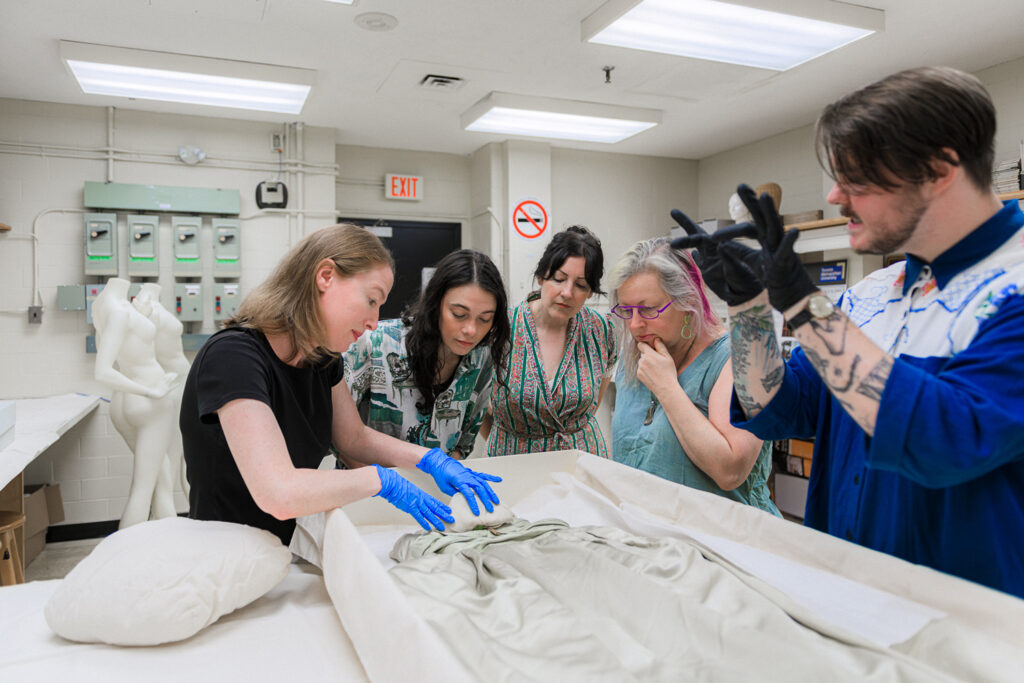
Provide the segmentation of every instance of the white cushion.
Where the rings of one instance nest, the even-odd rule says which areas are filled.
[[[45,619],[56,634],[74,641],[107,643],[117,645],[155,645],[189,638],[220,617],[259,598],[286,577],[292,556],[278,537],[264,530],[233,523],[194,520],[174,517],[134,525],[108,536],[67,575],[45,606]]]

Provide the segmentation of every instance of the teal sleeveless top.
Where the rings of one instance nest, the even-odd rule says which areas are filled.
[[[757,460],[746,480],[734,490],[725,491],[692,462],[681,445],[660,404],[656,407],[650,425],[643,425],[654,395],[639,381],[626,381],[620,368],[617,374],[615,404],[612,421],[613,460],[649,472],[665,479],[751,505],[780,516],[778,509],[770,499],[767,481],[771,466],[771,442],[764,442]],[[689,398],[704,416],[708,418],[708,400],[712,389],[730,355],[728,335],[723,335],[703,350],[678,376],[679,383]]]

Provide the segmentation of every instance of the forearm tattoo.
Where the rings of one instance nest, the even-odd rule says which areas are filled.
[[[781,383],[784,375],[784,364],[774,330],[771,307],[763,305],[758,305],[732,315],[730,333],[734,386],[739,401],[748,417],[756,416],[774,395]]]
[[[856,391],[880,404],[881,396],[893,366],[893,358],[889,356],[885,356],[871,371],[857,387]]]
[[[847,348],[848,334],[854,326],[850,320],[837,312],[825,319],[810,321],[808,329],[821,343],[818,350],[810,348],[810,340],[802,346],[805,354],[835,398],[847,412],[869,435],[873,434],[882,393],[893,365],[893,358],[885,355],[867,374],[862,376],[864,360],[861,354]],[[855,395],[861,395],[870,400],[855,399]]]

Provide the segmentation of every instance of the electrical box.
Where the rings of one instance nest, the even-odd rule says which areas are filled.
[[[214,277],[226,277],[237,278],[241,276],[240,224],[238,219],[231,219],[213,218],[212,222],[213,238],[213,253],[214,257],[213,270]]]
[[[84,269],[85,275],[118,275],[117,239],[117,215],[112,213],[85,213],[84,219],[85,258]]]
[[[175,302],[174,303],[176,316],[183,322],[203,320],[203,297],[201,283],[176,283],[174,287]]]
[[[200,241],[202,221],[201,217],[172,216],[173,248],[173,275],[179,277],[198,277],[202,276],[201,249]]]
[[[129,215],[127,219],[128,231],[128,276],[155,277],[159,275],[158,251],[159,220],[158,216],[138,215]]]
[[[103,284],[91,284],[85,286],[85,302],[87,323],[92,324],[92,319],[91,312],[92,304],[103,290],[104,286]]]
[[[232,317],[236,314],[242,298],[240,294],[240,285],[236,283],[214,283],[214,320],[226,320]]]
[[[73,310],[86,310],[85,292],[86,288],[82,285],[58,285],[57,290],[57,309],[66,311]]]

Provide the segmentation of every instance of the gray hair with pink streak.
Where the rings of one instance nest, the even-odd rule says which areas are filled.
[[[625,282],[635,275],[643,273],[654,273],[661,288],[670,297],[672,305],[675,309],[692,314],[693,331],[698,336],[709,334],[716,336],[724,333],[724,327],[712,309],[705,284],[698,268],[686,250],[673,250],[668,237],[659,237],[637,242],[621,257],[611,272],[611,305],[619,304],[618,291]],[[620,356],[626,378],[630,380],[635,379],[639,352],[626,324],[619,325],[622,352]],[[621,319],[615,318],[618,323],[625,323]]]

